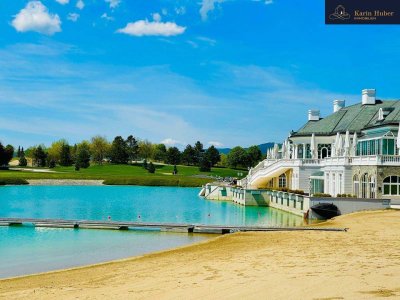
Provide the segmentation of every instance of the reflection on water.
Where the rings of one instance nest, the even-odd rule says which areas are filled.
[[[205,200],[197,196],[199,189],[193,188],[161,187],[93,186],[8,186],[0,188],[0,217],[46,218],[103,220],[115,220],[155,222],[270,226],[297,226],[303,224],[302,218],[276,209],[263,207],[245,207],[228,202],[224,202]],[[27,227],[0,227],[0,277],[6,277],[39,272],[94,263],[146,253],[178,246],[203,240],[213,236],[205,235],[178,234],[158,232],[58,229]]]
[[[0,211],[2,217],[19,217],[77,219],[106,220],[110,217],[113,220],[154,222],[191,223],[211,224],[244,225],[293,226],[302,224],[302,218],[289,213],[271,208],[261,207],[245,207],[229,202],[224,202],[205,200],[197,196],[199,190],[195,188],[122,186],[30,186],[10,187],[0,188]]]

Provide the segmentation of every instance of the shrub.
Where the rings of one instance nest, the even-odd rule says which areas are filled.
[[[329,194],[323,193],[316,193],[312,195],[314,196],[312,197],[333,197]]]
[[[209,182],[209,179],[205,178],[178,177],[168,177],[153,175],[155,176],[142,177],[144,176],[138,177],[119,177],[107,179],[103,183],[106,185],[132,185],[153,186],[169,186],[192,187],[200,187],[205,184]]]
[[[29,184],[25,179],[19,178],[1,178],[0,181],[0,185],[25,185]]]
[[[155,173],[155,167],[153,163],[151,162],[150,162],[147,169],[149,173]]]
[[[23,167],[27,166],[27,162],[28,163],[26,158],[24,157],[26,156],[21,156],[19,160],[19,166]]]

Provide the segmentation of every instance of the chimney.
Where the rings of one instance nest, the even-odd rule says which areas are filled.
[[[308,121],[319,121],[320,117],[320,110],[309,110],[308,113]]]
[[[362,105],[375,105],[376,103],[376,90],[374,89],[363,89],[362,92]]]
[[[345,107],[345,100],[334,100],[333,103],[333,111],[334,113]]]

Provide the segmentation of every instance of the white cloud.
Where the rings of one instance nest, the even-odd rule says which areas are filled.
[[[224,0],[202,0],[201,4],[200,13],[202,20],[207,20],[209,12],[214,10],[215,8],[215,4],[224,2]]]
[[[199,36],[198,35],[197,40],[203,41],[201,42],[205,42],[212,46],[215,46],[216,42],[216,40],[209,38],[201,36]]]
[[[64,5],[69,3],[69,0],[57,0],[55,1],[61,4]]]
[[[15,17],[12,22],[12,26],[19,32],[35,31],[44,34],[51,35],[57,32],[61,32],[61,22],[59,16],[56,14],[49,14],[47,7],[43,5],[40,1],[30,1]]]
[[[113,21],[114,19],[114,17],[110,16],[109,17],[107,13],[103,13],[101,16],[102,19],[106,19],[108,21]]]
[[[216,147],[221,147],[224,145],[220,142],[216,141],[209,141],[208,144]]]
[[[161,15],[158,13],[153,13],[152,16],[154,22],[160,22],[161,20]]]
[[[161,12],[164,16],[168,14],[168,12],[166,8],[163,8],[161,11]]]
[[[185,144],[181,141],[170,138],[167,138],[163,140],[162,139],[161,143],[166,145],[166,146],[183,145]]]
[[[174,9],[176,14],[179,15],[184,15],[186,12],[186,8],[183,6],[179,6],[181,7],[177,7]]]
[[[110,8],[114,9],[114,8],[118,7],[121,1],[122,0],[105,0],[106,3],[109,3]]]
[[[78,0],[76,4],[76,7],[81,10],[85,7],[85,5],[83,1],[84,0]]]
[[[79,14],[75,13],[69,13],[67,17],[67,19],[73,22],[76,22],[80,16]]]
[[[171,22],[150,22],[147,20],[140,20],[135,22],[129,23],[123,28],[117,30],[118,33],[122,33],[134,36],[173,36],[182,34],[187,28],[180,26],[175,23]]]
[[[265,3],[266,5],[273,4],[273,0],[265,0]]]

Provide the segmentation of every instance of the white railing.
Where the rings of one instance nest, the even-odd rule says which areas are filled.
[[[400,155],[371,155],[369,156],[341,157],[329,157],[322,159],[266,159],[260,162],[256,167],[251,169],[248,174],[241,182],[243,187],[244,187],[258,177],[263,177],[268,175],[274,173],[281,168],[287,168],[303,166],[319,166],[323,167],[330,166],[359,165],[371,165],[400,166]]]

